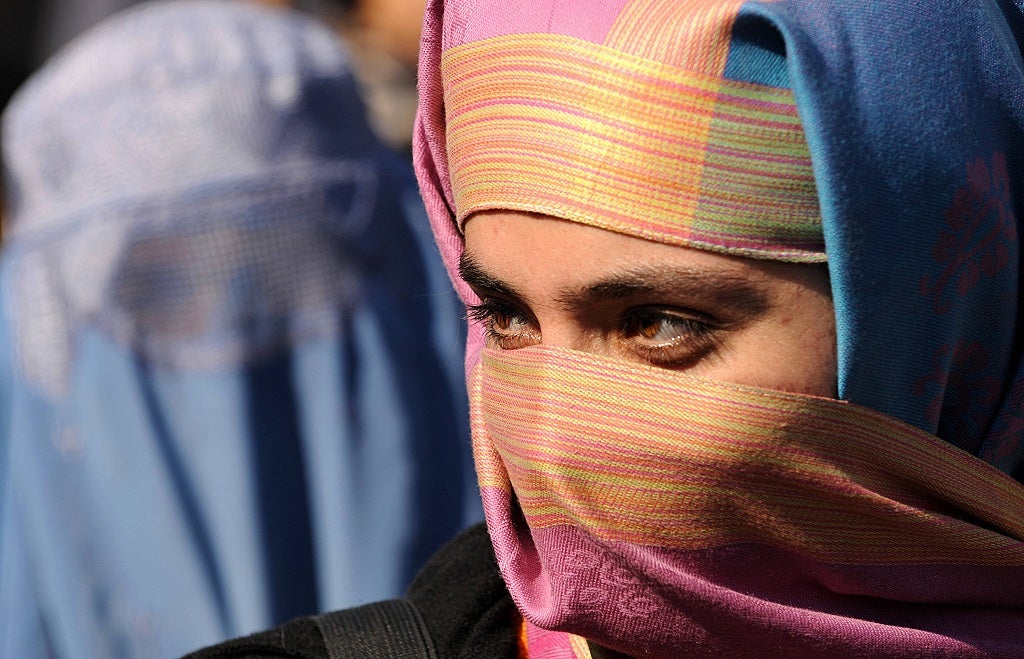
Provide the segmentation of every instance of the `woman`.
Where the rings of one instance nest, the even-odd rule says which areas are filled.
[[[155,2],[118,14],[71,44],[28,82],[3,115],[10,226],[3,254],[0,426],[0,658],[167,657],[296,617],[400,594],[425,559],[464,525],[479,504],[471,474],[462,390],[459,312],[432,243],[411,169],[371,133],[345,51],[329,28],[298,14],[238,2]]]
[[[518,643],[500,656],[769,657],[859,656],[1010,657],[1024,654],[1024,466],[1024,392],[1016,199],[1022,189],[1021,12],[1009,2],[856,3],[786,0],[775,2],[646,0],[576,1],[438,0],[428,5],[421,55],[416,169],[438,242],[471,318],[467,367],[477,470],[497,566],[521,615],[506,621]],[[435,631],[416,588],[410,597]]]

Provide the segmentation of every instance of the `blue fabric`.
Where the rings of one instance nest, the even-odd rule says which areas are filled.
[[[784,45],[789,75],[811,151],[820,200],[838,324],[840,396],[907,421],[1024,480],[1024,332],[1021,325],[1021,273],[1018,207],[1024,197],[1024,72],[1020,46],[1024,23],[1019,5],[1005,0],[864,3],[858,0],[782,1],[744,4],[736,26],[737,35],[776,33]]]
[[[4,113],[4,156],[10,203],[0,282],[0,658],[175,657],[191,649],[268,627],[292,617],[398,595],[427,556],[453,533],[481,517],[470,460],[462,375],[463,333],[459,307],[436,252],[409,167],[370,135],[343,50],[329,31],[298,15],[236,3],[179,1],[140,6],[118,15],[73,43],[30,80]]]

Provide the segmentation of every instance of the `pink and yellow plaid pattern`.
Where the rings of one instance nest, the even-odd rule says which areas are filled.
[[[457,220],[461,225],[473,212],[496,209],[536,212],[647,239],[739,255],[802,262],[825,260],[817,197],[808,149],[791,90],[723,78],[736,3],[662,2],[628,3],[601,44],[566,35],[533,33],[496,36],[455,46],[442,53],[448,153]]]
[[[830,628],[840,610],[861,621],[849,640],[828,647],[867,650],[903,644],[909,656],[932,645],[952,651],[963,645],[949,639],[941,645],[928,631],[936,603],[977,610],[970,616],[979,629],[1001,630],[1024,603],[1017,581],[1024,572],[1024,492],[1011,477],[924,432],[871,410],[839,401],[740,386],[561,348],[539,346],[511,351],[485,350],[472,379],[473,437],[478,476],[495,547],[509,587],[529,622],[548,630],[564,629],[597,641],[612,638],[627,647],[662,647],[650,656],[671,656],[698,611],[720,611],[714,642],[737,648],[766,619],[780,639]],[[806,590],[813,593],[814,606],[791,608]],[[900,625],[884,624],[895,611],[904,618]]]
[[[965,560],[973,563],[1024,564],[1024,493],[1012,479],[944,442],[879,413],[839,401],[745,387],[559,348],[539,347],[513,351],[486,350],[482,357],[480,392],[482,408],[474,431],[492,442],[476,449],[481,487],[512,487],[533,530],[565,524],[581,526],[602,540],[681,549],[696,549],[772,538],[772,542],[818,559],[851,563],[940,563]],[[1004,531],[1000,533],[948,516],[949,505],[935,505],[942,499]],[[950,473],[962,474],[954,483],[947,478]]]

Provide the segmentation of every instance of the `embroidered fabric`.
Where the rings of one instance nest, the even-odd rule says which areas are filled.
[[[514,601],[532,625],[571,636],[533,633],[539,656],[564,657],[576,635],[629,655],[670,659],[684,649],[695,656],[744,656],[755,638],[776,656],[928,656],[1013,657],[1024,650],[1017,628],[1024,600],[1016,586],[1024,574],[1024,490],[1009,476],[924,432],[873,411],[844,402],[735,385],[555,347],[540,346],[508,351],[485,349],[471,385],[472,426],[477,472],[496,556]]]

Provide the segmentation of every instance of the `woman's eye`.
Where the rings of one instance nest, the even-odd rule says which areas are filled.
[[[708,321],[678,312],[656,309],[636,309],[627,314],[623,321],[622,334],[628,348],[653,364],[667,367],[685,367],[700,359],[715,347],[714,326]]]
[[[483,323],[488,343],[503,350],[512,350],[536,344],[540,341],[539,333],[527,316],[512,306],[500,301],[485,299],[478,305],[473,305],[468,308],[468,314],[469,318]]]

